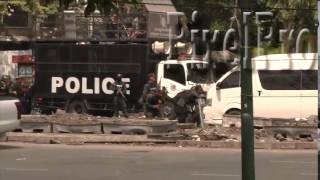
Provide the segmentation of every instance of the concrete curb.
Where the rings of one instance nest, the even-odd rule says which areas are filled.
[[[255,149],[267,149],[288,150],[317,149],[317,143],[315,142],[255,142]],[[199,141],[181,140],[177,140],[177,145],[181,147],[191,147],[212,148],[225,148],[240,149],[241,147],[241,142],[235,142],[215,141]]]
[[[22,120],[19,128],[17,128],[15,132],[36,133],[42,132],[45,133],[60,133],[58,132],[67,133],[83,133],[106,134],[111,134],[112,132],[116,132],[122,134],[137,134],[160,133],[165,133],[173,131],[177,129],[177,121],[165,120],[145,120],[133,119],[129,120],[117,119],[110,119],[106,120],[99,120],[96,122],[91,122],[79,124],[73,124],[44,121]]]
[[[87,143],[113,143],[117,144],[126,143],[137,143],[148,144],[152,143],[157,144],[175,144],[179,147],[186,147],[209,148],[218,148],[237,149],[241,149],[241,142],[228,141],[203,141],[167,139],[165,140],[154,139],[150,138],[146,135],[125,135],[103,134],[64,134],[42,133],[19,133],[9,132],[4,140],[4,141],[19,142],[35,143],[44,144],[62,144],[79,145]],[[288,150],[317,149],[317,142],[277,142],[273,141],[271,142],[255,142],[255,149],[267,149]]]
[[[107,134],[109,135],[103,134],[63,134],[41,133],[15,133],[11,132],[7,134],[5,141],[22,142],[34,143],[45,144],[74,144],[97,143],[174,143],[177,141],[163,140],[150,139],[145,135],[117,135]]]

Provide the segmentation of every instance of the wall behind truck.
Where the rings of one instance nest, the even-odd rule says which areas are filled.
[[[113,92],[109,87],[118,73],[123,73],[123,80],[127,85],[128,88],[127,95],[130,106],[135,105],[141,94],[147,74],[146,66],[148,45],[146,44],[92,44],[78,45],[74,43],[35,43],[34,47],[36,70],[34,90],[34,98],[42,98],[45,104],[64,107],[65,103],[75,98],[86,100],[92,109],[112,109],[112,96]]]
[[[19,62],[13,60],[14,58],[15,57],[30,56],[31,58],[32,52],[31,50],[9,50],[7,51],[0,51],[0,75],[7,75],[13,80],[17,78],[19,78],[19,68],[18,66]],[[32,61],[28,62],[29,63]]]

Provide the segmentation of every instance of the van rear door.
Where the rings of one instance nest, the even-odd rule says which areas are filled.
[[[301,116],[302,118],[306,118],[313,115],[317,115],[318,100],[317,79],[317,70],[302,70],[302,74],[301,93]]]

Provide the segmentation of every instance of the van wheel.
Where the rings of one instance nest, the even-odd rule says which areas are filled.
[[[126,133],[126,134],[131,135],[144,135],[147,133],[142,129],[132,129],[127,132]]]
[[[175,120],[176,118],[175,108],[173,103],[169,102],[167,102],[163,104],[160,109],[160,112],[163,118],[168,118],[170,120]]]
[[[72,113],[83,114],[87,112],[87,110],[84,103],[83,102],[78,100],[76,100],[72,101],[69,105],[68,110],[69,113]]]
[[[241,110],[237,109],[232,109],[228,111],[227,110],[226,115],[239,116],[241,115]]]

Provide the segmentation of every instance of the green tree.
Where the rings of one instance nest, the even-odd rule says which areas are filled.
[[[265,45],[266,49],[271,49],[269,51],[280,52],[279,31],[281,29],[285,29],[289,31],[294,29],[294,38],[296,38],[298,34],[301,29],[306,28],[310,30],[311,34],[307,37],[307,41],[311,42],[313,51],[317,50],[316,49],[316,37],[317,29],[316,31],[317,23],[317,0],[261,0],[258,7],[262,10],[267,10],[273,12],[274,16],[272,23],[275,35],[271,42]],[[286,39],[284,43],[288,52],[292,52],[295,48],[295,40]],[[287,36],[290,35],[288,31]]]
[[[268,26],[272,26],[274,31],[271,41],[265,42],[262,48],[273,53],[280,53],[281,42],[279,40],[279,30],[281,29],[294,30],[294,41],[287,40],[284,42],[288,52],[295,50],[295,40],[300,30],[307,27],[311,33],[307,38],[308,42],[312,42],[313,50],[316,50],[316,44],[317,10],[317,0],[259,0],[256,7],[256,11],[271,11],[274,15],[274,17],[262,24],[259,25],[264,26],[266,31]],[[238,0],[173,0],[174,3],[178,11],[184,12],[188,18],[188,21],[191,22],[191,15],[194,10],[198,10],[203,16],[203,20],[193,24],[190,28],[199,29],[205,29],[225,31],[230,28],[240,29],[240,14]],[[251,31],[250,40],[255,44],[257,36],[257,31]],[[258,25],[256,25],[253,20],[250,29],[256,29]],[[308,46],[302,45],[304,47]]]
[[[20,8],[25,11],[30,13],[34,16],[36,16],[40,14],[53,14],[58,12],[59,5],[59,1],[57,0],[48,0],[44,1],[38,0],[14,0],[10,1],[1,1],[0,4],[0,15],[8,15],[12,10],[11,8],[14,6]]]
[[[112,11],[113,11],[117,12],[125,3],[136,4],[140,2],[139,0],[87,0],[87,2],[80,0],[80,4],[85,5],[85,7],[84,12],[85,16],[89,16],[90,14],[94,13],[95,10],[99,10],[102,14],[107,15]],[[62,6],[63,4],[63,9],[67,9],[70,5],[70,4],[75,3],[75,0],[60,0],[61,4]]]
[[[267,8],[271,8],[271,12],[272,11],[276,14],[276,19],[280,21],[283,25],[285,27],[289,29],[295,28],[300,28],[299,26],[303,25],[306,26],[310,26],[310,27],[314,26],[314,22],[316,19],[316,11],[315,10],[317,6],[317,1],[315,0],[262,0],[260,6]]]
[[[187,17],[189,22],[191,23],[191,16],[193,12],[197,10],[199,13],[199,17],[194,24],[196,26],[193,28],[204,29],[217,30],[221,30],[224,31],[228,29],[230,25],[230,17],[232,17],[233,10],[232,6],[234,6],[234,0],[174,0],[173,2],[175,6],[178,11],[184,12]]]

